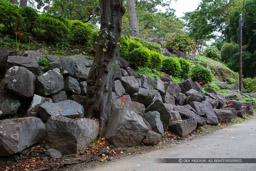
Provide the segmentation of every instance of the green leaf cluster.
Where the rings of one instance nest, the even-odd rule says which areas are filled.
[[[208,84],[212,82],[213,78],[213,77],[210,70],[199,64],[197,64],[193,66],[191,72],[191,77],[193,81],[203,82],[201,83],[205,84]]]

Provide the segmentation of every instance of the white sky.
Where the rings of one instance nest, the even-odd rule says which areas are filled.
[[[201,1],[202,0],[177,0],[177,2],[173,1],[171,3],[171,8],[175,9],[176,11],[176,13],[175,13],[177,17],[183,17],[185,12],[190,12],[195,10],[198,6]]]

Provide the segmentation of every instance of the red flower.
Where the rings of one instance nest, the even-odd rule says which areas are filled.
[[[226,63],[226,60],[224,60],[224,63]]]
[[[199,82],[199,84],[204,84],[201,82]]]
[[[19,34],[19,32],[15,32],[15,34]]]
[[[30,34],[28,37],[32,38],[32,36]]]
[[[122,96],[121,99],[125,101],[127,101],[127,99],[126,98]]]
[[[233,105],[233,103],[229,103],[227,106],[229,107]]]
[[[206,87],[207,85],[208,84],[203,85]]]
[[[25,34],[21,32],[17,34],[21,35],[19,36],[23,36]]]
[[[163,74],[166,74],[166,72],[163,72]]]

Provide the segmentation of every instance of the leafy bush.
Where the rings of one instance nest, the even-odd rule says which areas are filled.
[[[190,70],[191,68],[190,64],[187,60],[183,58],[179,58],[179,61],[182,71],[180,75],[181,78],[186,79],[189,77]]]
[[[39,19],[39,27],[34,30],[35,34],[38,39],[52,43],[62,41],[67,39],[69,34],[69,30],[67,26],[61,21],[53,17],[45,15],[41,15]]]
[[[136,69],[137,74],[140,76],[144,74],[148,76],[149,76],[150,80],[151,79],[158,77],[163,76],[163,74],[155,69],[151,69],[147,67],[138,67],[140,68]]]
[[[253,78],[247,78],[243,79],[243,85],[246,90],[248,93],[252,92],[256,92],[256,76],[255,78],[251,79]]]
[[[213,78],[212,74],[211,74],[210,70],[198,64],[192,67],[191,76],[192,80],[195,81],[202,82],[203,84],[207,84],[212,82]]]
[[[71,21],[71,39],[72,41],[77,43],[86,45],[86,47],[93,48],[94,42],[94,37],[95,31],[93,25],[91,24],[84,23],[78,20],[73,20],[75,21]]]
[[[166,73],[175,77],[179,77],[182,71],[181,66],[178,60],[179,59],[173,58],[166,58],[164,61],[163,59],[162,70],[163,71],[167,72]]]
[[[129,58],[128,57],[128,61],[131,66],[131,67],[135,68],[142,67],[148,67],[150,64],[150,51],[146,48],[139,48],[135,49],[128,54]]]
[[[162,56],[162,55],[154,51],[151,51],[150,67],[152,69],[157,69],[161,68],[162,64],[162,58],[161,60]]]
[[[45,57],[42,58],[41,57],[39,61],[40,65],[45,66],[46,66],[51,62]]]
[[[210,46],[206,48],[204,52],[206,57],[208,57],[215,60],[220,60],[221,59],[221,55],[220,52],[216,46]]]
[[[18,13],[23,17],[22,30],[22,31],[32,33],[34,26],[35,28],[38,24],[39,19],[39,15],[36,10],[30,7],[22,7],[18,9]]]
[[[8,33],[14,35],[15,30],[16,31],[20,31],[17,29],[19,29],[23,19],[22,20],[22,16],[18,13],[18,6],[15,4],[11,4],[13,3],[4,0],[0,0],[0,24],[3,24],[4,26],[3,31],[4,33]]]
[[[141,43],[142,46],[148,48],[150,50],[155,51],[161,54],[162,54],[162,50],[161,45],[157,44],[157,43],[145,41],[144,39],[136,37],[131,37],[131,40],[134,40],[140,43]]]
[[[187,35],[183,34],[174,34],[165,39],[166,43],[165,47],[172,53],[176,53],[177,51],[181,51],[185,53],[190,53],[198,48],[197,47],[196,43]]]
[[[132,51],[137,48],[142,48],[143,47],[142,44],[136,41],[132,40],[130,40],[129,43],[129,49],[128,47],[129,51]]]

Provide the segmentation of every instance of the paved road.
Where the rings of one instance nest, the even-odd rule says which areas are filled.
[[[179,144],[175,146],[147,153],[141,155],[131,156],[127,157],[115,162],[111,162],[104,164],[101,166],[89,169],[91,171],[172,171],[178,171],[182,170],[195,171],[205,170],[210,171],[256,171],[256,164],[164,164],[156,163],[155,160],[157,158],[256,158],[256,117],[249,120],[242,123],[227,127],[214,133],[195,139],[191,141],[187,141],[183,144]]]

